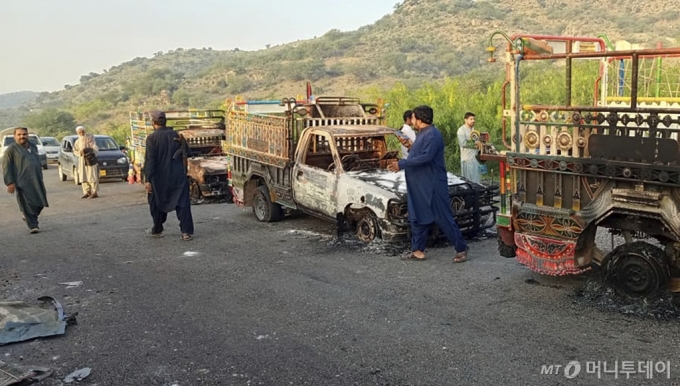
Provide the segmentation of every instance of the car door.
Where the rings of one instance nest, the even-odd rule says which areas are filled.
[[[334,218],[337,213],[337,183],[338,179],[335,156],[335,147],[329,134],[322,132],[310,132],[303,139],[303,145],[297,157],[293,170],[293,190],[296,204],[315,213]]]
[[[62,141],[59,153],[59,164],[61,167],[62,173],[72,178],[73,178],[73,170],[74,166],[73,161],[73,147],[71,143],[68,138],[64,138]]]

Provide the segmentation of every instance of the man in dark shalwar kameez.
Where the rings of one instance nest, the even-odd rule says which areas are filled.
[[[451,245],[455,247],[457,253],[453,260],[455,263],[467,261],[467,245],[457,224],[454,219],[452,210],[449,203],[447,171],[445,167],[444,146],[443,136],[433,124],[433,110],[428,106],[419,106],[413,110],[412,124],[418,132],[415,142],[406,144],[411,146],[407,160],[403,159],[389,166],[390,171],[404,170],[407,186],[407,198],[408,212],[412,235],[412,251],[409,258],[419,260],[425,260],[425,250],[429,232],[432,225],[436,224],[447,237]]]
[[[48,206],[43,178],[41,163],[36,145],[29,142],[27,128],[19,127],[14,129],[14,141],[6,150],[2,160],[2,166],[4,182],[7,187],[7,193],[16,194],[18,205],[31,234],[39,232],[38,216],[44,208]]]
[[[154,226],[148,232],[154,237],[163,237],[164,224],[167,218],[167,213],[175,211],[179,222],[182,240],[192,240],[194,232],[194,228],[189,195],[189,185],[183,160],[184,156],[183,145],[178,133],[171,128],[166,127],[166,114],[161,111],[155,111],[151,113],[152,121],[155,131],[146,138],[146,145],[144,167],[146,182],[145,186]]]

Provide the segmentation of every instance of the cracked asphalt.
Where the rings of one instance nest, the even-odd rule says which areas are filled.
[[[332,225],[307,216],[296,216],[274,224],[257,223],[252,213],[229,204],[205,204],[192,207],[196,228],[195,240],[182,242],[176,217],[169,216],[164,239],[151,239],[143,231],[151,225],[142,187],[121,182],[102,182],[99,200],[80,200],[80,186],[58,181],[55,166],[44,172],[50,205],[40,217],[42,233],[30,235],[22,222],[14,197],[0,191],[0,297],[4,300],[21,300],[36,304],[36,298],[48,294],[62,303],[67,313],[77,313],[77,325],[68,327],[65,335],[0,346],[0,361],[25,366],[48,366],[56,373],[40,385],[60,385],[66,375],[79,368],[90,367],[93,373],[80,384],[107,385],[522,385],[680,384],[680,324],[677,319],[664,320],[603,310],[574,296],[590,276],[550,278],[534,274],[513,260],[497,256],[495,239],[471,241],[471,259],[463,264],[451,264],[452,248],[430,248],[427,261],[401,261],[398,248],[375,243],[365,247],[348,237],[338,240]],[[587,372],[587,362],[671,361],[670,380],[665,373],[620,375]],[[541,374],[542,365],[564,365],[578,360],[583,370],[571,380],[562,373]],[[61,283],[83,281],[72,289]]]

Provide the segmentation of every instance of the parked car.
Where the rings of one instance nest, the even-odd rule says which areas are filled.
[[[105,179],[118,179],[126,181],[129,167],[129,160],[122,151],[126,148],[117,144],[114,139],[106,135],[94,135],[96,144],[99,149],[97,156],[100,173],[100,180]],[[69,177],[73,179],[76,185],[80,185],[81,181],[78,172],[78,167],[79,157],[73,153],[73,148],[75,143],[78,138],[77,134],[62,138],[58,160],[58,174],[61,181],[66,181]]]
[[[56,138],[52,137],[40,137],[46,156],[48,163],[58,163],[58,158],[60,147],[60,142]]]
[[[30,142],[36,145],[40,159],[42,168],[47,170],[48,166],[47,157],[41,141],[40,137],[33,133],[29,133],[29,142]],[[3,137],[2,143],[2,147],[0,150],[0,160],[3,156],[8,146],[15,142],[13,134],[8,134]]]

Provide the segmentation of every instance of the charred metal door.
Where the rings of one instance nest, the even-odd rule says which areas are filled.
[[[313,212],[327,216],[335,217],[337,198],[337,175],[335,171],[334,148],[329,135],[322,133],[310,133],[303,139],[304,143],[300,144],[304,150],[300,152],[293,168],[292,185],[296,204]]]

